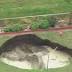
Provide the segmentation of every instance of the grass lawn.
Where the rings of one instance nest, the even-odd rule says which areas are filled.
[[[68,31],[64,32],[64,34],[61,38],[57,33],[53,32],[47,32],[37,33],[35,34],[42,38],[44,39],[48,39],[52,41],[60,44],[69,48],[72,48],[72,31]],[[16,68],[12,66],[7,65],[3,63],[0,61],[0,72],[72,72],[72,59],[71,62],[69,65],[62,68],[52,69],[47,70],[49,71],[45,70],[25,70]],[[7,40],[12,37],[6,36],[0,36],[0,45],[1,45]]]
[[[63,34],[63,36],[60,36],[59,33],[55,32],[49,32],[45,33],[47,32],[37,33],[37,35],[44,39],[47,39],[52,41],[53,42],[58,43],[62,45],[72,49],[72,31],[65,31]]]
[[[21,17],[26,16],[33,15],[44,14],[57,13],[68,12],[72,11],[72,0],[0,0],[0,18],[11,17],[19,17],[23,16]]]

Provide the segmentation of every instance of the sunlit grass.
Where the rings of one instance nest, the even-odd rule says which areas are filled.
[[[0,18],[11,17],[22,17],[20,16],[24,17],[23,16],[35,15],[44,14],[57,13],[69,12],[72,11],[72,2],[68,2],[70,3],[66,2],[66,0],[0,0]]]

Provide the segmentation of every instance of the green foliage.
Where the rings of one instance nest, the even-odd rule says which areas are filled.
[[[57,22],[56,18],[54,17],[49,17],[48,19],[49,25],[50,27],[54,27]]]
[[[65,2],[70,3],[72,2],[71,0],[64,0]]]
[[[32,23],[31,28],[32,30],[43,29],[47,29],[49,26],[49,24],[47,20],[40,20],[42,21],[34,22]]]
[[[49,25],[49,24],[48,20],[42,20],[41,22],[40,20],[39,28],[42,29],[48,29]]]
[[[33,22],[31,25],[31,29],[33,30],[37,30],[39,27],[39,23],[37,22]]]
[[[19,24],[15,24],[11,25],[8,25],[4,30],[4,32],[17,32],[23,30],[23,25]]]

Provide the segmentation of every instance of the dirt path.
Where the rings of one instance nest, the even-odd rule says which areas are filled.
[[[28,31],[16,32],[0,32],[0,35],[10,35],[14,36],[27,34],[33,34],[37,32],[45,32],[49,31],[52,32],[63,31],[72,30],[72,26],[69,26],[65,27],[57,28],[45,29],[47,30],[41,29],[34,31],[30,30],[32,31]]]

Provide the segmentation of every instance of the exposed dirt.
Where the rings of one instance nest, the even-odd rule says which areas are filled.
[[[15,60],[11,60],[8,58],[3,58],[2,56],[1,61],[9,65],[15,66],[15,67],[23,69],[42,69],[55,68],[63,67],[70,64],[69,58],[71,57],[67,54],[59,51],[55,51],[54,49],[50,48],[49,49],[49,53],[45,54],[43,54],[43,52],[36,53],[36,54],[31,56],[27,56],[27,58],[25,58],[25,59],[21,61],[17,60],[13,61]]]
[[[12,63],[13,65],[14,61],[16,65],[16,62],[20,64],[21,65],[22,63],[24,65],[25,63],[26,61],[26,64],[31,64],[29,65],[30,67],[31,68],[26,67],[29,69],[32,68],[40,69],[45,68],[46,70],[47,66],[48,56],[50,53],[50,58],[55,57],[57,57],[56,55],[58,54],[58,58],[61,54],[62,52],[63,58],[60,58],[62,62],[67,61],[68,62],[70,57],[72,56],[72,49],[70,49],[61,45],[60,45],[56,43],[54,43],[48,40],[44,40],[35,35],[31,34],[26,34],[28,35],[24,35],[13,37],[15,38],[10,39],[3,44],[0,48],[0,55],[1,59],[4,58],[6,58],[2,60],[5,62],[7,62],[7,61]],[[57,51],[53,53],[52,50],[54,50],[57,46]],[[59,63],[59,57],[57,60],[58,62],[56,63]],[[21,66],[20,69],[22,67],[23,69],[24,67],[23,65],[23,67]],[[61,64],[62,63],[58,64],[61,65]],[[53,68],[55,66],[51,67]],[[66,55],[65,57],[63,56]],[[60,67],[62,66],[57,66]],[[54,62],[53,60],[52,62]],[[9,65],[11,65],[10,63]],[[54,65],[56,64],[52,64]],[[18,66],[17,64],[16,66]],[[20,63],[21,61],[21,64]]]

